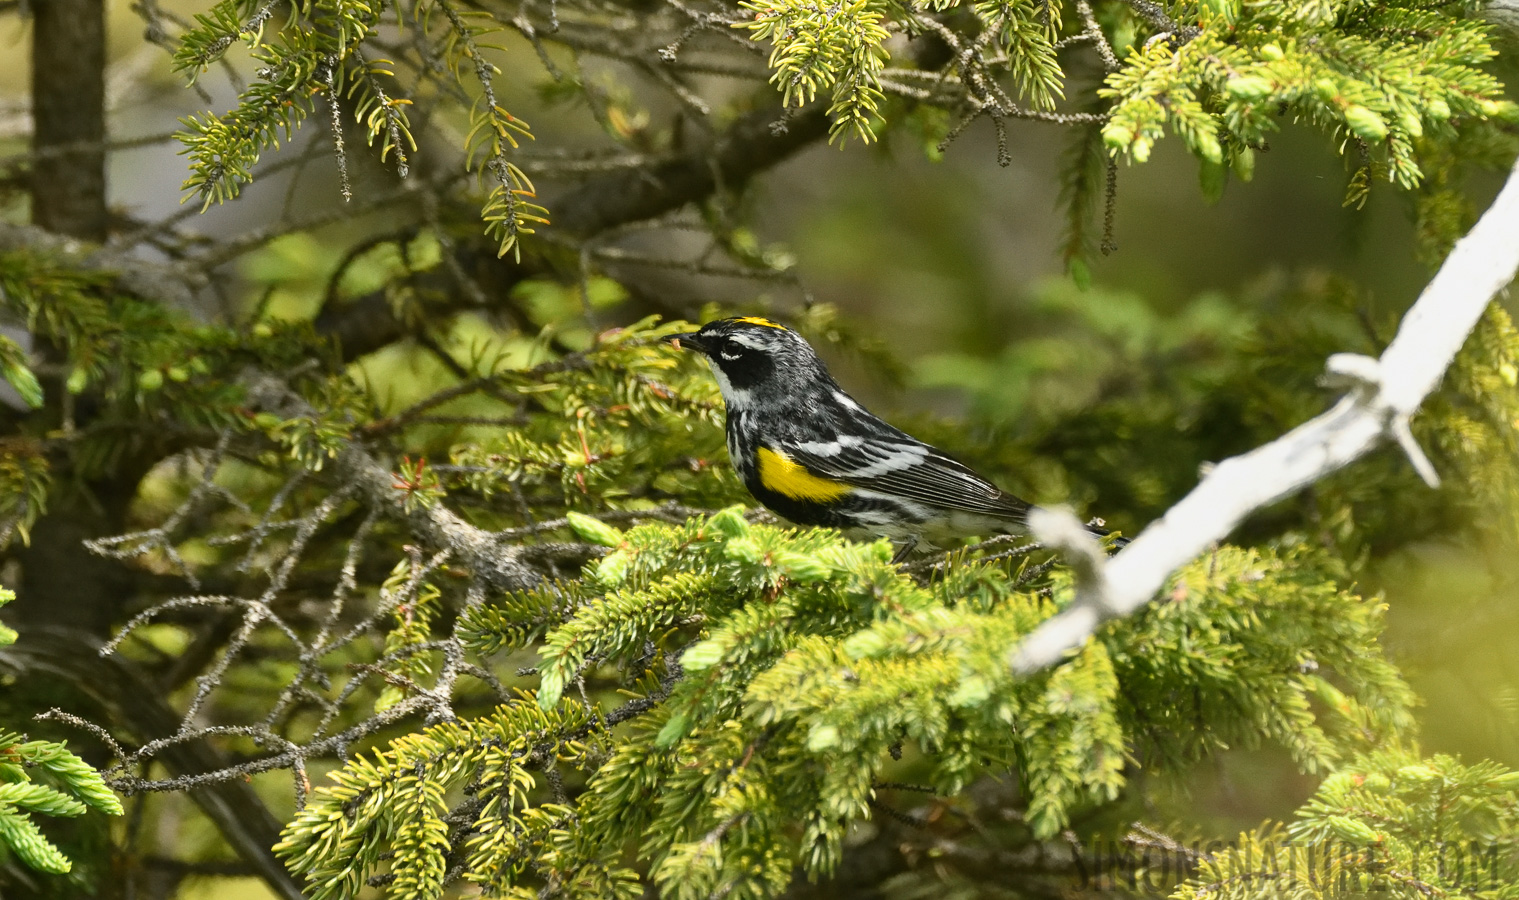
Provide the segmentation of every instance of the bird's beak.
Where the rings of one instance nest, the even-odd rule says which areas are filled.
[[[678,349],[690,348],[704,354],[708,353],[708,348],[700,333],[696,332],[668,335],[661,339]]]

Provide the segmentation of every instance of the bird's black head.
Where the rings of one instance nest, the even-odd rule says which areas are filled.
[[[760,405],[781,406],[808,395],[822,385],[832,385],[832,380],[811,346],[795,332],[766,318],[745,316],[720,319],[705,324],[699,331],[668,336],[664,339],[680,347],[694,349],[707,357],[718,380],[726,405],[731,409],[745,409]]]

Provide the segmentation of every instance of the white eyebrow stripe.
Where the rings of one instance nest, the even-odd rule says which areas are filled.
[[[764,344],[753,337],[745,334],[733,334],[728,337],[728,340],[750,349],[758,350],[763,348]]]

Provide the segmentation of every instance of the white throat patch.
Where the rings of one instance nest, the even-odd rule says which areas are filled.
[[[732,410],[746,409],[751,405],[752,395],[749,390],[735,388],[722,370],[715,361],[708,359],[708,363],[718,384],[726,405]]]

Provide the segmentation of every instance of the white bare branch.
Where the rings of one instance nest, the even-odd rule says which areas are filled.
[[[1129,615],[1148,603],[1172,573],[1224,538],[1253,511],[1282,498],[1351,463],[1390,437],[1402,448],[1425,481],[1436,485],[1438,477],[1409,432],[1408,419],[1436,385],[1494,297],[1512,280],[1519,265],[1519,166],[1517,162],[1501,193],[1476,225],[1457,245],[1401,323],[1396,337],[1379,360],[1352,354],[1337,354],[1328,360],[1326,382],[1350,389],[1331,409],[1264,446],[1216,465],[1193,490],[1105,565],[1105,577],[1097,582],[1106,595],[1075,603],[1040,626],[1012,653],[1011,666],[1025,674],[1051,665],[1085,642],[1103,620]]]

